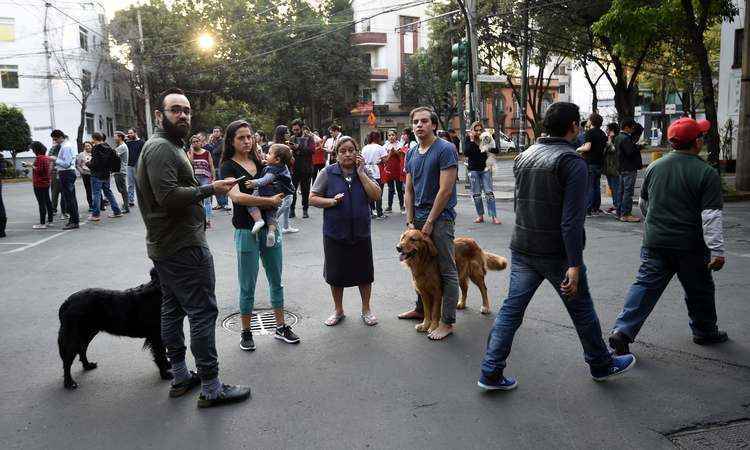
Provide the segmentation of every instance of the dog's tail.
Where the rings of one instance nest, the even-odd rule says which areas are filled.
[[[483,252],[483,257],[485,262],[485,266],[488,270],[492,270],[499,271],[504,270],[507,266],[507,259],[501,256],[491,253],[487,252]]]

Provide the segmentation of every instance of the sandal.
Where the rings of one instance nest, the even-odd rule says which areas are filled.
[[[339,315],[335,313],[334,314],[324,321],[324,324],[328,326],[334,326],[336,325],[347,316],[344,314]]]
[[[361,313],[361,318],[366,325],[368,326],[372,326],[377,325],[378,321],[376,317],[370,312],[366,313]]]
[[[482,223],[484,222],[484,218],[477,217],[474,221],[474,223]]]

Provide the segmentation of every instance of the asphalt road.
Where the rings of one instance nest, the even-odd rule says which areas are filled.
[[[639,360],[634,370],[607,383],[592,382],[576,335],[562,305],[550,287],[544,285],[527,310],[526,318],[516,337],[507,373],[519,378],[518,390],[488,395],[476,387],[485,340],[507,289],[508,271],[487,275],[493,314],[481,317],[479,291],[472,286],[467,310],[458,313],[457,332],[444,342],[431,342],[395,315],[411,306],[414,298],[407,270],[399,264],[394,247],[404,223],[399,214],[372,225],[376,276],[372,304],[381,324],[369,329],[358,318],[358,296],[354,288],[346,291],[347,320],[332,329],[321,323],[333,311],[328,288],[322,278],[321,211],[312,210],[310,219],[294,221],[303,231],[284,239],[286,309],[301,317],[296,329],[303,343],[293,347],[263,335],[255,339],[259,350],[247,354],[238,348],[239,335],[216,325],[222,380],[252,385],[254,398],[245,404],[198,411],[194,396],[169,400],[167,382],[162,381],[140,341],[100,334],[89,348],[89,358],[99,363],[99,369],[84,373],[77,362],[72,373],[81,386],[74,393],[64,390],[56,343],[58,306],[69,294],[87,287],[127,288],[145,281],[150,265],[145,253],[143,225],[137,211],[122,219],[106,219],[62,234],[59,228],[31,231],[37,212],[30,183],[3,186],[9,218],[8,238],[0,240],[0,448],[108,448],[296,448],[349,449],[372,448],[611,448],[672,448],[669,432],[750,417],[750,279],[747,268],[750,261],[750,209],[747,204],[727,204],[725,223],[729,253],[727,267],[716,275],[719,323],[732,339],[721,347],[700,347],[692,344],[680,285],[672,282],[632,348]],[[587,221],[588,246],[585,253],[593,296],[605,332],[611,327],[637,269],[642,226],[598,217]],[[237,311],[237,283],[230,216],[219,213],[208,238],[215,258],[220,319]],[[513,218],[510,202],[498,204],[504,225],[473,224],[473,206],[469,198],[460,198],[456,236],[473,236],[486,249],[506,256]],[[267,283],[259,276],[258,307],[268,306]]]

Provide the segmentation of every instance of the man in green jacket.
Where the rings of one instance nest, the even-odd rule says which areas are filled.
[[[250,387],[222,384],[219,378],[218,359],[215,344],[215,325],[218,313],[215,296],[215,277],[213,261],[205,236],[205,215],[202,202],[207,197],[226,194],[237,182],[233,179],[220,180],[201,187],[195,178],[191,164],[183,150],[183,139],[190,133],[191,105],[180,89],[169,89],[162,94],[155,115],[158,128],[143,148],[136,170],[138,204],[146,227],[147,252],[159,274],[163,292],[161,322],[162,337],[174,377],[169,397],[179,397],[201,384],[202,391],[198,399],[199,408],[246,400],[250,397]],[[185,361],[186,349],[183,332],[183,319],[186,315],[190,325],[191,350],[196,362],[198,374],[188,371]]]

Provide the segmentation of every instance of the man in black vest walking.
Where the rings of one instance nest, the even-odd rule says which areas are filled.
[[[582,253],[585,241],[584,226],[586,208],[587,168],[585,161],[576,153],[575,140],[579,130],[580,115],[577,105],[559,101],[550,106],[545,115],[543,126],[550,137],[539,138],[536,143],[518,156],[514,164],[516,222],[511,242],[511,270],[508,296],[499,313],[490,334],[478,386],[488,390],[510,390],[517,386],[516,380],[503,374],[514,336],[523,319],[524,313],[535,292],[544,280],[548,280],[560,296],[577,330],[592,377],[599,382],[628,370],[635,362],[634,355],[611,356],[603,340],[600,325],[588,287]]]

